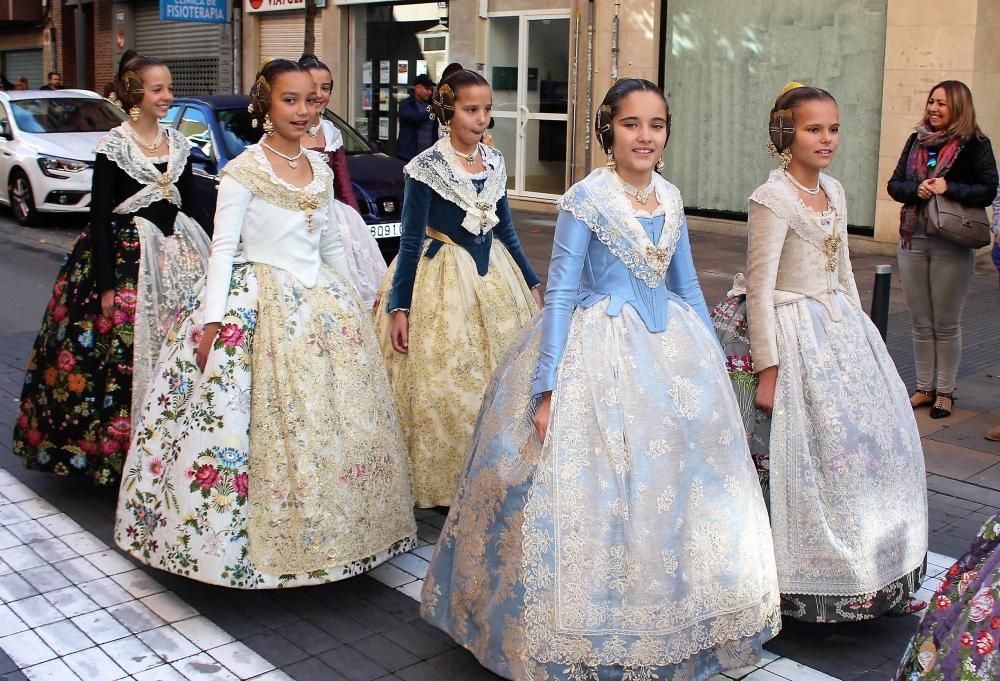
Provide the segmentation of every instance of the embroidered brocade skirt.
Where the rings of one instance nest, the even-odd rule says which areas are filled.
[[[258,263],[235,266],[222,326],[203,375],[194,363],[202,328],[200,296],[187,307],[165,343],[123,470],[115,527],[116,544],[145,564],[207,583],[249,589],[301,586],[333,581],[359,574],[415,546],[415,527],[405,451],[383,362],[369,314],[351,283],[325,267],[315,288],[305,288],[290,273]]]
[[[779,600],[770,532],[754,469],[743,439],[739,412],[711,332],[690,306],[671,301],[667,330],[651,334],[631,306],[609,318],[606,301],[575,311],[553,397],[549,431],[543,446],[533,432],[531,384],[539,356],[541,318],[526,329],[503,360],[487,391],[461,484],[427,571],[420,614],[472,652],[485,667],[507,678],[557,681],[643,679],[692,681],[710,678],[723,670],[753,664],[761,655],[761,645],[780,629]]]
[[[782,585],[782,614],[806,622],[830,623],[871,619],[905,606],[922,581],[926,548],[926,513],[922,452],[911,409],[904,402],[907,396],[881,339],[864,314],[842,297],[838,299],[845,318],[835,324],[821,304],[809,299],[778,307],[779,349],[780,356],[779,381],[785,401],[775,400],[775,422],[753,406],[757,384],[749,345],[744,295],[727,297],[715,307],[711,316],[724,350],[731,381],[741,407],[748,441],[771,514],[781,519],[774,536],[784,549],[778,551],[779,575],[799,575],[799,581]],[[835,587],[809,587],[806,579],[828,579],[835,574],[838,581]],[[802,401],[802,409],[787,406],[792,396]],[[772,436],[784,445],[776,458]],[[880,509],[860,513],[856,509]]]
[[[526,283],[505,247],[494,239],[487,274],[480,277],[471,256],[463,248],[445,243],[433,258],[421,257],[416,274],[409,316],[409,347],[406,355],[395,352],[390,341],[392,316],[387,313],[388,294],[395,268],[395,260],[390,266],[380,293],[376,322],[408,449],[416,507],[451,506],[466,458],[485,389],[502,356],[537,309]]]
[[[13,437],[12,452],[22,457],[26,467],[60,475],[86,475],[99,485],[117,485],[132,431],[135,405],[140,402],[163,338],[179,308],[204,273],[210,241],[199,225],[180,212],[169,237],[144,218],[121,217],[114,238],[115,297],[112,319],[103,318],[94,270],[90,229],[85,230],[73,244],[58,275],[28,365]]]
[[[971,546],[944,576],[903,658],[901,666],[894,677],[895,681],[949,681],[953,679],[1000,679],[1000,583],[1000,514],[985,523]]]

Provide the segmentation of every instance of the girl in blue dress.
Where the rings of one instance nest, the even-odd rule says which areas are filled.
[[[669,114],[662,92],[648,80],[626,79],[615,82],[599,110],[596,129],[610,163],[571,188],[561,200],[542,321],[529,326],[505,357],[488,388],[463,477],[430,566],[422,596],[422,616],[472,652],[490,670],[509,679],[592,680],[701,679],[758,661],[762,644],[780,629],[778,588],[768,518],[743,434],[741,418],[695,274],[680,193],[656,172],[669,134]]]

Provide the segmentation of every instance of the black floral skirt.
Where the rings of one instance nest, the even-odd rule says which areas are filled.
[[[111,319],[102,316],[99,290],[94,277],[90,232],[86,230],[76,239],[56,280],[28,364],[11,451],[23,458],[26,467],[65,476],[86,474],[98,485],[117,485],[131,435],[131,414],[134,322],[136,310],[140,247],[138,231],[131,223],[117,226],[114,257],[116,274],[114,308]]]

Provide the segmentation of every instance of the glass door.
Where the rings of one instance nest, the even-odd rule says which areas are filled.
[[[487,75],[494,90],[494,137],[505,156],[509,176],[508,189],[513,196],[554,198],[565,192],[567,148],[569,52],[570,19],[565,15],[539,14],[491,17]]]

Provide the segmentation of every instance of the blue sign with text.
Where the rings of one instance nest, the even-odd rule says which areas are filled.
[[[198,22],[211,23],[228,23],[228,0],[160,0],[160,19],[166,21]]]

